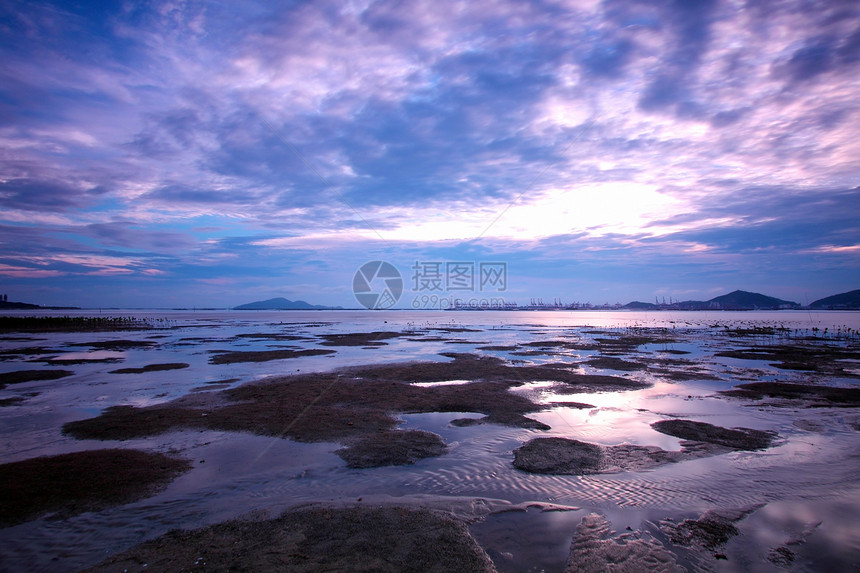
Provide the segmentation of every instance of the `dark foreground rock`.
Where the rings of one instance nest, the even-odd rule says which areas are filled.
[[[118,351],[141,348],[145,349],[157,346],[156,342],[150,341],[134,340],[120,339],[118,340],[96,341],[72,344],[72,346],[84,346],[104,350]]]
[[[558,384],[554,390],[560,393],[572,393],[633,390],[649,387],[647,383],[617,376],[581,374],[573,371],[578,366],[565,363],[556,363],[514,366],[496,357],[459,353],[446,353],[441,354],[454,360],[446,362],[419,362],[376,365],[349,369],[358,376],[369,380],[384,379],[391,379],[409,382],[432,382],[461,379],[499,382],[512,387],[535,381],[551,381]]]
[[[860,407],[860,388],[853,388],[818,386],[778,382],[756,382],[737,385],[734,389],[720,392],[726,396],[759,400],[766,397],[796,401],[805,401],[810,407]]]
[[[763,360],[772,361],[771,365],[780,369],[807,371],[812,371],[827,375],[843,377],[858,377],[850,367],[853,361],[860,359],[860,351],[856,346],[852,347],[824,339],[807,339],[806,341],[785,345],[752,346],[747,348],[721,351],[714,356],[745,360]]]
[[[745,428],[737,428],[729,429],[702,422],[687,420],[663,420],[650,424],[656,431],[686,440],[709,443],[740,450],[755,450],[768,448],[777,436],[774,432],[770,432]]]
[[[735,524],[762,506],[754,505],[741,508],[730,508],[710,511],[695,518],[676,522],[668,518],[657,523],[647,522],[642,529],[618,534],[612,530],[609,521],[603,516],[594,513],[584,516],[574,535],[566,567],[566,573],[604,573],[608,572],[641,573],[673,573],[687,571],[717,571],[716,563],[728,559],[722,552],[723,547],[731,538],[741,533]],[[727,570],[746,570],[735,565]],[[784,556],[789,552],[779,551],[780,556]]]
[[[48,457],[42,457],[0,465],[0,527],[6,527],[34,519],[45,514],[56,512],[56,517],[61,518],[131,502],[154,493],[179,474],[191,468],[190,462],[156,453],[123,449],[85,451]]]
[[[768,561],[780,567],[789,568],[795,560],[796,556],[795,552],[799,546],[807,542],[809,536],[813,534],[818,527],[822,524],[822,521],[813,521],[806,526],[800,534],[787,539],[784,544],[770,549],[767,556]]]
[[[145,563],[148,571],[173,571],[204,570],[212,572],[250,571],[331,572],[339,571],[418,572],[495,572],[492,561],[471,536],[464,524],[446,515],[429,510],[400,507],[371,507],[355,506],[345,508],[323,507],[298,508],[287,512],[276,519],[264,521],[233,521],[193,531],[174,531],[115,556],[85,571],[96,573],[109,573],[140,570]]]
[[[650,469],[661,465],[726,453],[729,449],[718,445],[688,441],[682,442],[680,451],[667,451],[655,446],[642,446],[627,444],[612,446],[602,446],[571,439],[554,437],[533,439],[514,451],[514,466],[521,470],[533,473],[561,475],[584,475],[600,473],[615,473],[625,471]]]
[[[0,374],[0,389],[4,389],[6,385],[22,383],[33,381],[53,380],[72,375],[73,371],[55,369],[49,370],[21,370]]]
[[[406,336],[406,333],[396,332],[392,332],[379,331],[375,332],[336,334],[325,334],[320,336],[324,341],[320,343],[326,346],[380,346],[387,345],[386,340]]]
[[[616,377],[579,375],[560,368],[543,366],[513,367],[498,359],[451,353],[452,362],[428,362],[356,367],[333,372],[298,375],[271,379],[208,394],[212,397],[204,402],[186,397],[167,403],[141,408],[119,406],[107,409],[99,417],[67,423],[63,432],[81,439],[128,439],[153,435],[184,427],[250,432],[257,434],[291,438],[301,441],[340,441],[368,433],[391,430],[398,424],[392,413],[473,412],[485,414],[483,422],[546,429],[544,425],[523,415],[546,407],[508,390],[534,380],[552,380],[577,391],[642,388],[644,384]],[[417,386],[415,382],[434,382],[465,378],[474,382],[459,385]]]
[[[228,364],[244,362],[262,362],[298,358],[302,357],[323,355],[336,353],[332,350],[322,349],[305,349],[299,350],[284,349],[280,350],[250,351],[231,351],[223,352],[213,355],[210,359],[210,364]]]
[[[450,421],[451,425],[458,427],[467,427],[486,424],[494,424],[512,427],[518,427],[530,429],[545,430],[552,429],[549,425],[543,423],[514,412],[500,412],[479,418],[460,418]]]
[[[740,533],[735,524],[763,505],[755,505],[747,507],[735,509],[714,510],[707,512],[696,519],[686,519],[679,523],[666,520],[660,522],[660,529],[669,536],[672,543],[683,546],[710,550],[714,550],[724,545],[731,538]]]
[[[687,570],[677,564],[676,557],[659,542],[638,532],[613,536],[608,522],[602,515],[590,514],[584,517],[577,529],[571,544],[570,553],[565,569],[565,573],[600,573],[613,572],[636,573],[680,573]]]
[[[444,452],[444,444],[424,444],[418,457],[403,433],[394,431],[398,423],[396,413],[469,412],[484,414],[479,422],[537,429],[550,429],[547,425],[524,415],[547,407],[509,389],[537,380],[552,380],[568,391],[593,391],[643,388],[643,383],[615,377],[581,375],[559,366],[546,365],[514,367],[499,359],[465,354],[449,354],[450,362],[421,362],[352,367],[325,373],[314,373],[275,378],[213,392],[194,392],[171,402],[144,407],[118,406],[108,408],[99,417],[69,422],[62,427],[65,434],[81,439],[122,440],[156,435],[180,428],[211,429],[225,431],[241,431],[308,442],[335,441],[347,444],[341,455],[353,468],[408,463],[429,455],[439,455]],[[450,380],[471,380],[465,384],[420,385]],[[380,433],[394,439],[379,440]]]
[[[628,361],[612,356],[601,356],[590,359],[584,363],[595,368],[616,370],[621,371],[633,371],[647,368],[647,365],[641,363]]]
[[[581,475],[599,473],[603,457],[602,449],[597,445],[571,439],[550,437],[533,439],[514,451],[514,466],[519,469],[533,473],[564,475]]]
[[[439,436],[433,433],[419,430],[391,431],[375,433],[354,442],[336,452],[352,468],[367,468],[384,466],[413,464],[420,459],[442,455],[447,451],[447,447]]]
[[[152,364],[141,367],[136,367],[124,368],[110,371],[109,374],[138,374],[159,371],[163,371],[189,368],[189,363],[161,363],[159,364]]]

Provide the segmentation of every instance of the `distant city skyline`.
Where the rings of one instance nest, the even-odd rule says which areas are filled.
[[[741,288],[805,305],[819,298],[860,288],[860,5],[846,2],[778,1],[701,1],[389,2],[105,3],[11,2],[0,8],[0,291],[15,301],[88,307],[227,307],[275,297],[356,308],[355,275],[367,262],[384,261],[399,269],[404,287],[398,306],[408,308],[416,296],[498,296],[523,305],[535,299],[615,304],[658,299],[706,300]],[[473,264],[478,282],[481,263],[506,265],[505,289],[471,287],[462,271],[445,289],[416,289],[411,282],[420,263]]]

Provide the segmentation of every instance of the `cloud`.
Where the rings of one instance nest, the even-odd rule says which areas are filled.
[[[722,219],[726,224],[697,227],[694,220],[684,217],[654,222],[653,226],[667,229],[662,236],[669,240],[707,245],[709,250],[727,253],[742,253],[766,250],[788,254],[808,252],[828,246],[838,245],[849,246],[854,245],[858,227],[856,222],[860,216],[860,188],[811,190],[762,188],[747,190],[745,201],[738,199],[722,204],[716,203],[700,210],[698,216],[709,215],[715,219]],[[687,228],[691,221],[694,227]],[[832,249],[828,252],[840,252]]]
[[[694,77],[711,40],[711,27],[714,17],[716,3],[709,1],[686,2],[682,1],[673,1],[653,4],[633,3],[628,6],[618,6],[615,19],[630,22],[636,21],[635,13],[640,12],[645,8],[653,12],[648,19],[656,22],[663,33],[663,45],[657,48],[660,52],[659,63],[652,72],[653,78],[644,89],[638,102],[640,109],[651,112],[658,111],[684,103],[688,109],[692,95],[686,89]],[[675,110],[681,113],[690,113],[683,108]]]
[[[0,180],[0,197],[5,208],[12,210],[36,211],[48,213],[53,212],[65,212],[88,207],[95,203],[106,190],[100,186],[89,184],[83,181],[73,182],[51,177],[28,177],[24,176]]]
[[[82,234],[99,239],[100,243],[106,246],[131,248],[144,251],[149,250],[161,252],[170,252],[178,250],[184,250],[195,247],[196,243],[192,238],[185,234],[171,231],[161,231],[139,227],[131,222],[92,223],[81,230]]]
[[[61,276],[65,273],[57,270],[49,270],[30,267],[9,265],[0,263],[0,276],[16,278],[45,278]]]
[[[621,277],[625,262],[642,277],[662,275],[647,270],[673,268],[673,255],[692,267],[677,280],[704,281],[708,264],[716,275],[759,263],[764,252],[853,262],[859,158],[856,72],[860,54],[860,8],[846,2],[825,3],[812,10],[801,0],[744,3],[708,1],[449,2],[376,0],[360,4],[329,1],[290,4],[157,2],[146,4],[62,5],[13,1],[0,8],[0,31],[10,40],[0,47],[0,190],[5,266],[76,280],[97,272],[112,286],[125,278],[190,285],[202,280],[214,298],[223,275],[250,289],[311,274],[326,291],[371,251],[381,256],[475,256],[489,252],[520,261],[537,285],[587,271],[578,284],[598,284],[598,277]]]

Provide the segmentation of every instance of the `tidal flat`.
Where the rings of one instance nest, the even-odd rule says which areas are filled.
[[[151,312],[97,320],[99,328],[65,328],[69,324],[95,324],[82,314],[51,331],[48,321],[11,320],[0,340],[0,570],[61,571],[227,570],[276,565],[298,571],[343,570],[344,565],[380,571],[604,571],[608,564],[630,571],[852,571],[860,562],[860,313],[754,312],[411,312],[407,311]]]

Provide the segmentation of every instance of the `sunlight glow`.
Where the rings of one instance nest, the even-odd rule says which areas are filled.
[[[524,240],[535,240],[548,237],[578,233],[598,238],[611,233],[632,234],[647,233],[647,225],[654,220],[685,212],[689,209],[683,200],[658,192],[655,187],[631,182],[607,182],[581,185],[570,189],[552,189],[530,197],[524,197],[503,212],[496,223],[487,228],[501,211],[461,211],[459,218],[441,217],[436,213],[419,211],[401,220],[409,222],[382,233],[386,239],[412,241],[467,240],[478,236],[487,229],[483,236]]]

